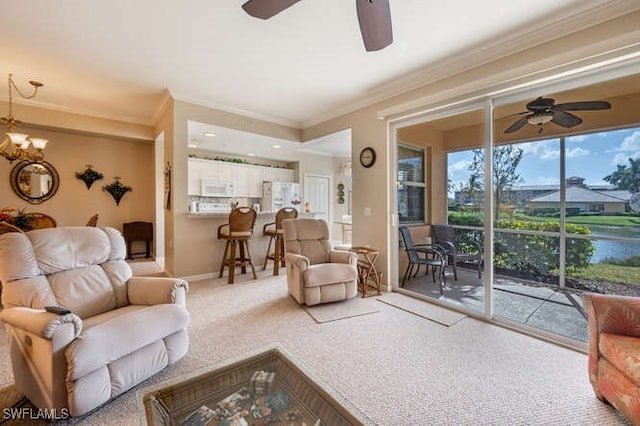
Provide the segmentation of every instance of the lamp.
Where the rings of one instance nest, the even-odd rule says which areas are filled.
[[[530,124],[541,125],[545,124],[552,120],[554,117],[553,113],[547,112],[543,112],[543,113],[531,115],[527,120]]]
[[[30,99],[36,96],[39,88],[43,86],[41,82],[30,80],[29,82],[34,88],[33,93],[27,96],[23,94],[13,81],[12,74],[9,74],[8,80],[9,92],[9,112],[7,116],[0,118],[0,121],[7,126],[7,132],[0,144],[0,154],[10,162],[17,160],[26,160],[38,162],[42,161],[44,157],[43,151],[48,141],[40,138],[31,138],[26,134],[14,132],[14,126],[19,126],[21,121],[12,116],[12,89],[15,89],[22,98],[26,99]],[[31,144],[34,150],[28,149]]]

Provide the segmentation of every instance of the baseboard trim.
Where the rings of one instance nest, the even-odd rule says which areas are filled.
[[[186,281],[198,281],[216,278],[218,274],[219,273],[213,272],[209,273],[201,274],[196,275],[181,277],[180,278]]]

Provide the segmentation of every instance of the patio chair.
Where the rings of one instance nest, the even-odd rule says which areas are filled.
[[[405,250],[407,254],[409,262],[402,281],[401,287],[404,287],[406,281],[413,271],[414,267],[417,267],[414,276],[416,275],[421,265],[427,266],[427,274],[428,272],[428,267],[432,266],[432,274],[433,280],[435,283],[436,269],[440,268],[438,274],[440,294],[443,294],[443,288],[447,286],[444,271],[446,264],[446,256],[443,250],[438,245],[418,244],[414,245],[410,231],[408,227],[402,225],[399,229],[403,239]],[[420,257],[420,253],[425,255]]]
[[[478,277],[481,278],[482,260],[482,247],[477,241],[469,240],[469,244],[474,246],[474,252],[460,252],[459,245],[456,239],[456,235],[453,226],[449,225],[432,225],[432,230],[434,243],[442,248],[445,252],[448,258],[449,264],[453,267],[454,278],[457,282],[457,262],[475,263],[477,265]]]

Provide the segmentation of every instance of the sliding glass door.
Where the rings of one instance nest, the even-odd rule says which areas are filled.
[[[402,214],[407,183],[403,176],[403,157],[397,156],[397,175],[399,226],[408,230],[398,234],[398,288],[432,301],[550,338],[579,346],[587,341],[586,316],[580,299],[584,291],[626,295],[640,295],[640,110],[635,106],[640,95],[640,75],[626,77],[548,94],[537,103],[547,103],[549,108],[542,110],[530,109],[532,92],[497,100],[492,115],[486,114],[484,105],[441,112],[397,127],[396,138],[399,153],[407,147],[424,151],[424,216]],[[453,230],[452,242],[461,253],[483,252],[480,275],[472,257],[456,261],[448,252],[443,277],[433,265],[419,265],[421,257],[436,256],[424,248],[415,250],[415,246],[439,245],[434,232],[437,225],[446,225]],[[611,103],[612,109],[582,110],[580,100],[602,100]],[[551,106],[563,103],[576,109],[567,113],[579,118],[555,119]],[[492,117],[491,129],[487,129],[485,116]],[[405,235],[413,237],[408,246]],[[410,256],[411,245],[416,256]]]
[[[455,113],[438,116],[397,130],[396,191],[399,228],[398,239],[398,277],[400,290],[460,309],[471,310],[482,316],[484,309],[484,292],[482,276],[483,214],[484,197],[481,190],[465,194],[469,198],[461,202],[455,197],[461,186],[468,181],[450,173],[457,170],[463,176],[470,164],[470,159],[461,157],[458,163],[450,163],[447,152],[464,147],[482,150],[484,143],[483,108],[475,106]],[[461,256],[472,253],[478,256],[475,260]],[[453,257],[456,253],[460,255],[454,262]]]

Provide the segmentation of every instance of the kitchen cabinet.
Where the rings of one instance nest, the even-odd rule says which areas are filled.
[[[267,168],[266,175],[264,179],[265,181],[278,182],[296,182],[294,177],[295,171],[291,169],[273,168]]]
[[[260,166],[249,166],[248,186],[249,198],[262,198],[262,185],[264,178],[266,167]]]
[[[262,182],[264,178],[264,172],[267,168],[263,166],[239,164],[235,165],[235,174],[236,196],[240,197],[257,198],[262,198]]]
[[[249,197],[249,170],[247,166],[241,165],[234,165],[234,173],[235,193],[236,197]]]
[[[215,179],[224,182],[235,183],[236,197],[262,198],[262,185],[263,181],[281,182],[295,182],[294,176],[295,170],[228,162],[195,158],[188,158],[188,195],[201,195],[200,188],[202,179]]]

